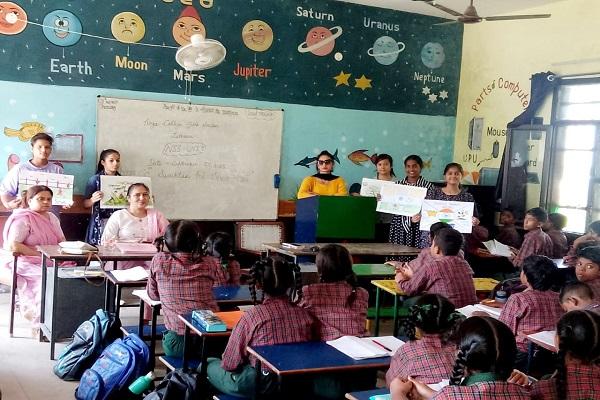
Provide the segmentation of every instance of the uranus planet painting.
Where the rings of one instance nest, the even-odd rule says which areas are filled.
[[[78,17],[69,11],[59,9],[50,12],[44,17],[43,24],[43,35],[53,44],[64,47],[72,46],[80,40],[82,31],[82,24]]]
[[[367,54],[375,59],[379,64],[386,65],[391,65],[398,59],[399,55],[406,47],[404,43],[396,41],[395,39],[389,36],[381,36],[374,42],[373,47],[368,49]]]
[[[305,53],[310,52],[318,56],[325,56],[331,53],[335,46],[335,40],[341,35],[343,31],[341,26],[337,26],[330,29],[321,26],[317,26],[309,30],[306,37],[306,41],[302,43],[298,46],[298,51],[301,53]]]
[[[428,42],[423,46],[421,53],[421,59],[424,65],[429,68],[434,69],[438,68],[442,66],[445,60],[445,54],[444,47],[440,43],[434,42]]]

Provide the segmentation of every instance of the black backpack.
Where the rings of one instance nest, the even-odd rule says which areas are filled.
[[[122,336],[120,329],[121,325],[120,320],[113,315],[109,315],[103,309],[98,309],[94,315],[88,320],[82,323],[74,333],[71,341],[65,348],[59,356],[53,370],[58,377],[64,380],[76,380],[80,379],[84,371],[90,367],[96,360],[102,352],[105,347],[116,339]]]
[[[195,400],[200,398],[199,374],[192,370],[186,371],[177,368],[176,370],[169,372],[157,386],[154,391],[144,397],[144,400]]]

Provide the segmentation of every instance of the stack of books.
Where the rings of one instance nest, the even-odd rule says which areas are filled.
[[[194,310],[192,313],[192,320],[203,328],[207,332],[224,332],[227,330],[227,326],[223,320],[221,319],[210,310]]]

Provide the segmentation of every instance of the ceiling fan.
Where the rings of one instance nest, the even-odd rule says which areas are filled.
[[[514,15],[500,16],[495,16],[483,17],[479,16],[475,7],[473,4],[473,0],[470,0],[470,4],[463,13],[458,12],[440,4],[435,0],[416,0],[418,1],[422,1],[427,4],[458,18],[455,20],[435,25],[438,25],[450,24],[458,22],[465,24],[470,24],[482,22],[483,20],[490,21],[502,21],[511,20],[528,19],[549,18],[551,14]]]

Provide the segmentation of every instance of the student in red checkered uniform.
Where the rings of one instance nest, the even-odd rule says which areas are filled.
[[[531,398],[535,400],[563,400],[600,399],[600,315],[589,311],[571,311],[562,317],[557,326],[557,337],[559,361],[556,373],[548,380],[541,380],[532,385]]]
[[[518,251],[513,248],[514,255],[511,261],[515,267],[521,267],[525,259],[531,255],[540,255],[550,257],[553,255],[553,243],[551,238],[542,230],[542,226],[547,220],[547,213],[543,208],[535,207],[527,211],[523,223],[523,227],[527,232],[524,237],[523,243]]]
[[[254,368],[256,361],[246,350],[246,346],[257,346],[309,341],[314,339],[315,321],[308,311],[293,304],[288,293],[296,288],[295,276],[300,277],[299,268],[280,257],[275,257],[257,262],[252,268],[250,286],[252,295],[256,299],[256,288],[262,288],[265,297],[262,303],[245,312],[233,330],[221,360],[214,358],[208,360],[208,378],[211,384],[221,392],[236,396],[253,397],[255,392],[256,376],[258,372]],[[266,383],[270,378],[268,371],[262,371],[261,379],[262,383],[261,392],[268,386],[274,386]]]
[[[588,227],[587,232],[583,235],[574,240],[567,254],[564,258],[564,264],[569,265],[567,266],[575,267],[577,260],[577,251],[583,247],[600,245],[600,220],[591,223]]]
[[[585,283],[590,287],[594,294],[594,298],[600,301],[600,246],[588,246],[586,247],[580,247],[577,252],[576,275],[578,280]]]
[[[211,270],[214,277],[214,286],[239,285],[241,276],[240,265],[232,256],[233,246],[232,236],[225,232],[213,232],[207,237],[203,247],[204,253],[211,266]]]
[[[322,247],[316,257],[316,264],[320,282],[304,286],[302,290],[302,298],[299,305],[309,311],[317,319],[318,337],[324,341],[336,339],[345,335],[360,336],[369,336],[366,327],[366,322],[368,303],[368,292],[363,288],[358,287],[357,279],[352,269],[352,262],[349,252],[345,247],[335,244],[331,244]]]
[[[409,339],[393,357],[386,375],[386,382],[388,386],[397,376],[406,380],[409,376],[428,384],[439,383],[451,375],[456,353],[455,333],[460,323],[464,320],[464,316],[455,310],[454,305],[443,296],[435,294],[427,294],[420,297],[410,309],[409,317],[405,324],[405,330]],[[417,330],[419,339],[416,339]]]
[[[403,380],[398,378],[393,381],[390,388],[393,400],[406,400],[414,398],[414,391],[423,398],[441,400],[525,400],[530,398],[528,391],[523,387],[507,381],[511,379],[516,351],[516,343],[513,335],[506,325],[490,317],[470,317],[461,324],[458,332],[459,340],[458,351],[449,385],[436,392],[423,383],[413,379]]]
[[[421,266],[431,261],[434,257],[431,255],[430,246],[421,250],[419,254],[416,258],[412,260],[407,262],[399,261],[387,261],[386,264],[392,265],[398,270],[402,270],[403,267],[409,266],[414,272],[418,270]],[[434,237],[437,232],[442,229],[452,227],[448,224],[443,222],[437,222],[431,225],[429,233],[431,242],[433,242]]]
[[[567,312],[578,310],[588,310],[600,314],[600,302],[595,298],[594,294],[589,285],[583,282],[575,282],[568,284],[561,289],[559,300],[563,309]]]
[[[213,278],[210,272],[210,266],[202,256],[202,239],[199,228],[194,222],[180,220],[171,222],[167,227],[164,235],[156,240],[159,251],[152,259],[147,286],[148,297],[162,302],[162,310],[167,330],[163,335],[163,348],[167,356],[181,357],[183,353],[183,337],[185,328],[183,323],[177,316],[198,309],[218,310],[217,304],[212,292]]]
[[[473,272],[468,263],[459,254],[463,241],[462,235],[456,230],[449,228],[444,228],[437,232],[431,248],[433,260],[419,268],[415,273],[408,265],[397,271],[396,277],[399,289],[411,296],[427,293],[441,294],[450,300],[457,308],[476,303],[477,299],[473,279]]]
[[[509,327],[515,336],[519,353],[517,357],[517,368],[523,370],[527,361],[527,335],[546,330],[553,330],[563,313],[559,300],[559,294],[551,290],[556,284],[558,271],[553,261],[547,257],[543,256],[531,255],[524,260],[520,277],[521,281],[527,288],[522,292],[511,295],[502,309],[499,319]]]

